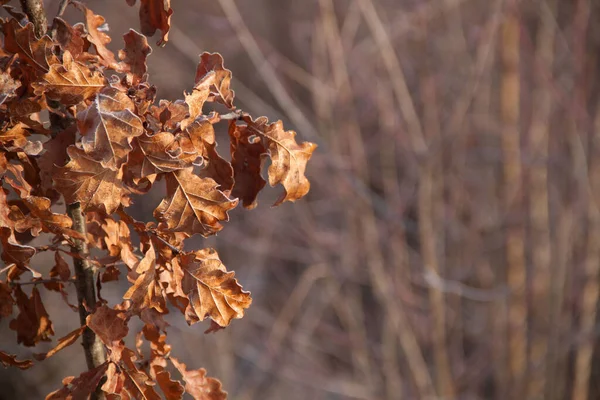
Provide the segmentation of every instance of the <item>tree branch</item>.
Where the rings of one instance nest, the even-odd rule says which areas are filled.
[[[76,277],[76,288],[78,300],[80,319],[82,325],[86,325],[86,318],[89,314],[85,306],[92,307],[96,304],[95,281],[95,270],[92,264],[87,260],[88,248],[86,241],[76,239],[74,248],[73,246],[72,251],[84,257],[80,258],[73,258]],[[106,359],[103,345],[97,336],[88,327],[83,334],[83,344],[88,368],[92,369],[104,363]],[[86,222],[79,203],[75,203],[67,206],[67,213],[73,222],[73,229],[85,235],[86,233]]]
[[[28,16],[29,20],[33,23],[36,36],[39,38],[46,34],[47,28],[47,20],[44,8],[43,0],[20,0],[23,12]]]
[[[72,251],[79,256],[73,258],[76,278],[75,283],[77,293],[80,321],[82,325],[86,325],[86,319],[89,314],[87,307],[94,307],[96,303],[95,285],[94,281],[95,269],[88,259],[89,253],[87,242],[83,240],[73,239]],[[106,358],[103,344],[91,329],[87,327],[82,336],[82,341],[88,369],[92,369],[104,363]],[[43,0],[21,0],[22,9],[34,25],[36,35],[41,38],[47,31],[48,27]],[[67,214],[72,220],[74,230],[86,237],[86,220],[79,203],[67,205]],[[72,121],[67,118],[60,117],[56,114],[50,114],[51,126],[54,131],[64,130]],[[91,396],[91,400],[101,400],[105,397],[99,386]],[[59,12],[66,6],[66,2],[62,2]]]

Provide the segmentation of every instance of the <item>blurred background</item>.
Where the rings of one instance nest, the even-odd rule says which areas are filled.
[[[174,0],[170,40],[164,48],[154,46],[159,36],[151,37],[150,82],[157,86],[159,97],[175,101],[192,88],[200,52],[220,52],[232,73],[238,107],[256,116],[280,119],[303,140],[319,144],[306,173],[313,184],[308,197],[296,203],[270,208],[280,189],[269,189],[259,197],[259,206],[251,211],[236,208],[221,234],[209,239],[191,238],[189,248],[214,247],[254,300],[245,317],[215,334],[203,335],[207,322],[188,327],[179,314],[169,315],[171,352],[191,368],[206,367],[208,374],[221,380],[231,399],[600,399],[600,359],[598,315],[600,262],[600,24],[600,3],[590,0],[212,0]],[[37,399],[60,386],[60,380],[86,368],[79,344],[27,371],[0,370],[1,398]],[[84,3],[107,19],[115,51],[123,47],[121,36],[131,27],[139,30],[138,9],[120,1],[89,0]],[[79,326],[77,313],[68,318],[59,293],[43,293],[58,338]],[[162,195],[156,191],[154,199],[136,203],[136,216],[149,220]],[[109,283],[101,293],[111,304],[118,303],[128,284]],[[219,152],[228,158],[227,127],[221,127]],[[11,344],[15,334],[3,322],[0,341]],[[82,19],[77,10],[69,10],[65,18],[73,23]],[[51,17],[59,6],[56,0],[44,2]],[[10,349],[22,356],[31,356],[31,349]],[[139,328],[132,324],[129,345]],[[45,272],[42,259],[36,269]]]

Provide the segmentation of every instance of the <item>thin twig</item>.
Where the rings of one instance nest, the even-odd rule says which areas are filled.
[[[25,282],[18,282],[12,281],[8,284],[16,286],[34,285],[38,284],[55,283],[74,283],[75,279],[62,280],[58,279],[39,279],[41,280],[37,280]]]

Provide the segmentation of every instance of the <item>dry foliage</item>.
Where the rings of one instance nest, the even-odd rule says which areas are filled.
[[[58,340],[54,349],[34,357],[41,362],[89,333],[100,339],[107,360],[76,377],[66,377],[60,389],[48,395],[47,399],[85,399],[99,389],[109,398],[181,399],[185,391],[197,399],[226,399],[219,380],[206,376],[205,369],[191,370],[171,356],[163,316],[172,308],[180,311],[189,325],[208,319],[212,320],[208,333],[227,327],[233,319],[241,319],[253,300],[212,249],[183,251],[184,240],[196,234],[207,237],[220,231],[241,198],[244,208],[255,208],[259,191],[266,185],[261,173],[267,157],[271,159],[267,180],[273,186],[280,184],[284,191],[274,205],[303,198],[310,188],[304,170],[316,146],[311,143],[296,143],[294,131],[286,131],[280,121],[270,124],[265,117],[254,119],[234,106],[234,93],[230,87],[232,76],[219,54],[202,53],[191,93],[184,93],[184,99],[173,102],[155,99],[156,88],[149,83],[145,58],[152,52],[145,36],[132,29],[124,35],[124,48],[116,55],[105,46],[112,40],[101,27],[106,21],[78,2],[71,3],[83,13],[83,22],[72,26],[57,16],[52,33],[37,38],[35,26],[12,18],[0,21],[3,37],[0,53],[0,235],[3,265],[0,280],[0,318],[13,318],[9,324],[19,343],[29,347],[54,339],[53,324],[43,304],[40,289],[61,292],[67,307],[73,308],[63,287],[81,278],[73,275],[63,255],[88,261],[97,269],[97,285],[126,277],[130,284],[121,304],[110,305],[99,295],[95,305],[79,299],[86,323]],[[167,41],[172,11],[168,0],[140,0],[141,33],[149,35],[161,30],[160,45]],[[131,194],[144,195],[156,184],[166,185],[166,196],[154,211],[155,221],[136,221],[126,212],[133,204]],[[68,205],[79,203],[87,223],[87,230],[77,229],[70,215],[59,213],[52,206],[64,200]],[[215,125],[228,125],[232,163],[219,156],[215,135]],[[47,278],[30,267],[33,256],[46,251],[54,252],[55,264]],[[124,345],[129,321],[136,316],[146,323],[133,350]],[[33,360],[18,360],[16,356],[0,351],[1,364],[25,369],[33,366]],[[34,247],[27,244],[42,232],[52,238],[47,246]],[[73,251],[81,241],[103,256]],[[150,358],[144,358],[141,349],[142,334],[151,347]],[[39,116],[46,109],[50,114],[50,123],[44,123]],[[138,247],[131,240],[132,229],[141,238]],[[214,102],[213,111],[204,114],[205,104]],[[171,378],[171,372],[182,375],[182,384]],[[126,269],[126,274],[120,274],[119,265]]]

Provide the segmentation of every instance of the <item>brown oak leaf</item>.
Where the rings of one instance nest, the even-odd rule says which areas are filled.
[[[261,175],[268,153],[263,141],[249,129],[247,125],[238,125],[232,121],[229,126],[230,145],[231,157],[231,163],[234,173],[234,184],[232,192],[232,196],[241,199],[245,208],[252,209],[257,206],[257,197],[259,192],[263,189],[266,184],[266,180]]]
[[[152,53],[152,49],[148,44],[146,37],[138,33],[131,28],[128,33],[124,35],[125,47],[122,51],[121,49],[118,54],[121,61],[121,70],[127,73],[127,80],[129,85],[136,85],[146,80],[147,67],[146,60],[148,56]]]
[[[54,26],[56,30],[55,40],[61,47],[65,51],[69,51],[74,58],[79,60],[82,55],[85,55],[84,59],[89,56],[88,50],[91,43],[83,38],[85,34],[83,27],[83,24],[77,24],[73,27],[60,17],[56,17],[54,20]]]
[[[173,11],[170,7],[171,0],[141,0],[139,14],[141,30],[144,35],[153,36],[157,30],[161,30],[162,35],[156,45],[164,46],[168,40],[168,36],[170,28],[170,21]],[[135,0],[127,0],[129,5],[135,5]]]
[[[219,185],[219,190],[228,194],[234,184],[233,171],[231,164],[225,160],[217,153],[216,149],[217,145],[213,126],[209,120],[203,118],[199,118],[189,125],[185,131],[178,134],[177,139],[184,153],[190,155],[189,160],[192,161],[198,156],[202,156],[204,161],[204,166],[199,176],[213,178]]]
[[[11,76],[9,72],[3,70],[0,74],[0,106],[7,100],[12,98],[16,95],[15,92],[21,85],[20,81],[15,81]]]
[[[132,149],[131,142],[134,137],[140,136],[143,132],[142,120],[132,112],[134,108],[133,102],[126,94],[108,86],[98,94],[94,102],[84,111],[77,114],[77,124],[82,137],[82,147],[88,155],[98,161],[105,168],[116,170],[127,161],[127,155]]]
[[[42,78],[39,82],[32,83],[36,95],[44,94],[48,99],[60,101],[60,103],[66,106],[75,105],[96,95],[106,84],[106,80],[103,74],[99,71],[91,69],[83,63],[74,60],[70,52],[68,50],[63,53],[63,60],[62,64],[58,63],[52,65],[49,70]]]
[[[199,156],[195,153],[191,155],[184,153],[172,132],[159,132],[152,135],[145,134],[136,138],[134,143],[135,147],[134,151],[130,155],[130,161],[128,162],[126,171],[131,175],[133,180],[137,183],[141,179],[145,178],[153,182],[157,174],[166,172],[170,172],[190,167],[193,160]]]
[[[222,56],[218,53],[208,53],[206,52],[200,55],[200,62],[197,68],[195,82],[198,83],[208,78],[208,76],[214,74],[214,77],[210,86],[210,95],[208,99],[210,101],[217,101],[232,109],[234,108],[233,103],[235,93],[230,87],[232,75],[231,71],[224,68]]]
[[[138,313],[145,309],[153,308],[160,312],[164,312],[166,307],[161,288],[156,279],[156,258],[154,249],[150,244],[150,248],[146,252],[144,258],[140,260],[135,269],[135,274],[137,274],[137,279],[135,279],[133,286],[130,287],[123,297],[124,300],[130,300],[131,304],[130,308],[133,312]]]
[[[189,299],[185,312],[188,323],[193,323],[209,317],[221,326],[228,326],[232,319],[243,318],[244,310],[249,307],[252,301],[250,293],[243,290],[235,278],[235,273],[232,271],[228,272],[216,253],[213,249],[205,249],[192,253],[183,253],[171,262],[174,270],[173,279],[180,280],[181,292]]]
[[[57,190],[63,194],[68,205],[79,201],[84,210],[92,209],[104,210],[111,215],[121,204],[121,199],[127,192],[123,185],[122,178],[122,170],[115,171],[105,168],[97,161],[85,154],[83,150],[70,146],[67,151],[71,160],[63,167],[54,168],[56,172],[53,177]]]
[[[116,60],[113,52],[106,47],[111,41],[111,36],[104,32],[104,28],[106,22],[104,17],[95,14],[83,4],[77,1],[71,1],[71,3],[81,10],[85,16],[85,26],[87,33],[87,38],[94,47],[103,65],[120,72],[119,65]]]
[[[268,149],[272,163],[268,170],[269,183],[272,187],[280,183],[284,188],[284,192],[277,200],[274,204],[275,207],[285,201],[294,201],[299,199],[306,195],[310,188],[310,183],[305,176],[306,165],[317,145],[309,142],[304,142],[299,145],[295,139],[296,133],[293,131],[285,131],[282,122],[278,121],[274,123],[268,124],[266,118],[260,118],[253,122],[248,116],[243,119],[248,123],[248,127],[257,135],[261,136],[264,140]]]
[[[0,227],[0,242],[2,245],[2,251],[1,256],[2,260],[9,264],[13,263],[20,267],[30,270],[35,278],[41,277],[42,275],[28,267],[29,261],[36,253],[35,248],[18,243],[14,235],[14,233],[10,228]]]
[[[52,349],[46,353],[38,353],[34,354],[34,358],[39,361],[42,361],[52,356],[58,352],[74,343],[82,334],[86,328],[86,325],[76,329],[58,340],[58,344]]]
[[[16,319],[12,320],[9,325],[10,329],[17,332],[17,342],[21,343],[25,346],[34,346],[41,341],[50,341],[50,336],[54,335],[53,326],[42,302],[40,294],[37,288],[33,287],[31,297],[28,297],[18,285],[14,290],[14,294],[19,313]]]
[[[14,366],[20,369],[24,370],[32,367],[34,363],[30,360],[17,360],[17,356],[13,355],[0,351],[0,363],[6,368],[10,366]]]
[[[229,221],[227,212],[237,206],[237,200],[231,200],[221,191],[217,189],[218,184],[212,178],[201,178],[193,174],[192,168],[176,171],[166,174],[167,196],[154,211],[155,218],[166,226],[168,230],[175,232],[183,232],[189,236],[198,233],[206,237],[217,232],[223,228],[219,221]]]
[[[185,382],[185,390],[196,400],[225,400],[227,397],[227,393],[222,390],[222,386],[220,381],[214,378],[206,376],[206,370],[202,368],[195,370],[187,370],[186,364],[180,362],[176,359],[171,357],[170,360],[181,374]]]
[[[210,89],[215,83],[216,74],[210,73],[202,77],[195,85],[191,93],[189,94],[184,92],[185,100],[188,107],[188,118],[181,122],[181,129],[185,129],[190,124],[197,118],[202,115],[202,110],[211,93]]]
[[[110,256],[121,259],[127,265],[129,269],[134,269],[139,260],[133,251],[133,247],[131,241],[131,236],[130,229],[124,221],[115,221],[111,218],[107,218],[102,225],[102,230],[105,235],[104,240],[106,247],[109,252]]]
[[[71,272],[68,264],[61,255],[59,251],[55,251],[55,266],[51,269],[50,274],[50,278],[59,277],[63,281],[69,280],[71,276]]]
[[[13,18],[2,24],[4,36],[4,50],[13,54],[17,54],[31,67],[38,73],[45,73],[49,70],[49,66],[60,61],[52,52],[52,41],[49,36],[44,36],[38,40],[35,36],[33,23],[28,23],[23,27]]]
[[[128,334],[128,327],[127,325],[129,317],[122,311],[111,308],[105,305],[96,308],[96,309],[93,313],[87,316],[86,321],[87,326],[97,335],[107,347],[111,348],[121,341]]]
[[[29,210],[29,214],[24,215],[15,222],[15,229],[19,232],[30,230],[33,236],[38,236],[40,231],[58,234],[67,234],[72,237],[81,239],[84,237],[79,233],[68,228],[72,227],[72,221],[67,215],[54,213],[50,209],[51,203],[49,199],[44,197],[30,196],[22,200]]]
[[[26,146],[28,141],[27,137],[29,134],[26,129],[26,125],[22,123],[17,123],[9,129],[5,131],[0,132],[0,146],[6,149],[17,148],[22,148]]]
[[[108,368],[111,363],[106,362],[93,369],[83,372],[79,377],[70,376],[62,380],[64,387],[47,395],[45,399],[48,400],[81,399],[86,399],[94,392],[105,375]]]

